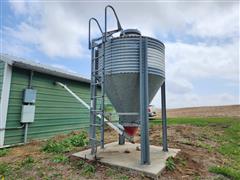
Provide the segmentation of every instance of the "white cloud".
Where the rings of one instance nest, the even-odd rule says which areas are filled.
[[[238,17],[239,9],[239,4],[236,3],[235,6],[231,6],[231,3],[221,3],[217,5],[212,6],[208,6],[206,10],[205,11],[201,9],[201,15],[197,17],[193,22],[192,20],[192,26],[188,32],[190,34],[194,36],[207,37],[213,37],[228,38],[238,34],[239,30],[239,15]],[[211,8],[213,8],[213,11],[211,11]]]
[[[115,6],[122,24],[124,28],[137,28],[141,30],[142,34],[150,36],[155,36],[160,33],[163,36],[168,36],[169,31],[176,34],[190,34],[197,37],[223,38],[231,37],[237,34],[239,28],[238,21],[238,12],[237,3],[231,2],[207,2],[153,2],[149,3],[145,2],[112,2],[111,4]],[[44,53],[50,56],[69,57],[80,57],[86,53],[86,49],[88,25],[88,19],[93,16],[103,19],[104,11],[104,7],[108,2],[91,3],[81,2],[43,2],[10,1],[11,6],[15,12],[28,14],[26,20],[17,25],[17,28],[5,28],[6,32],[15,34],[15,38],[19,38],[23,41],[23,45],[32,44],[38,47]],[[117,26],[113,21],[114,18],[110,18],[111,23],[108,24],[112,28]]]
[[[16,29],[8,27],[5,27],[5,34],[6,34],[15,38],[22,41],[24,45],[28,44],[32,44],[36,46],[39,50],[52,57],[83,57],[85,52],[81,42],[82,37],[87,36],[87,29],[83,27],[82,22],[77,19],[70,16],[68,14],[69,11],[65,11],[64,7],[46,4],[46,5],[41,4],[37,9],[40,11],[36,12],[30,13],[31,18],[24,22],[24,21],[19,24]],[[39,22],[32,22],[37,21]]]
[[[200,79],[204,79],[208,78],[221,80],[222,83],[229,83],[233,84],[232,88],[236,88],[236,85],[239,81],[239,2],[149,2],[111,2],[118,14],[123,28],[137,28],[145,35],[169,39],[180,40],[177,42],[165,42],[166,48],[166,65],[167,97],[169,107],[193,106],[226,104],[239,103],[237,99],[239,98],[229,92],[223,93],[219,92],[214,95],[205,95],[197,94],[193,84]],[[46,1],[33,3],[25,1],[21,3],[14,1],[10,1],[11,7],[14,11],[16,16],[24,15],[24,20],[15,24],[15,27],[5,26],[3,32],[7,39],[11,39],[11,43],[6,43],[5,48],[10,53],[14,53],[22,49],[28,49],[33,46],[37,50],[46,55],[52,57],[75,58],[80,59],[89,58],[89,51],[87,50],[88,20],[91,17],[100,17],[100,24],[103,25],[104,13],[104,8],[109,2],[66,2],[56,1],[48,2]],[[152,102],[160,106],[160,90]],[[116,25],[113,17],[110,18],[109,28],[114,28]],[[184,41],[184,37],[193,38],[191,44]],[[54,64],[54,66],[65,69],[69,69],[62,65]],[[96,36],[98,31],[95,27],[92,32]],[[11,49],[9,44],[14,44],[14,40],[16,45]],[[201,43],[197,42],[200,37]]]
[[[27,9],[27,2],[25,0],[19,1],[13,0],[9,0],[11,7],[14,12],[14,13],[18,14],[22,14],[26,13]]]
[[[19,41],[13,40],[6,41],[5,39],[0,39],[0,43],[2,46],[0,50],[0,53],[3,53],[17,56],[22,57],[23,57],[27,54],[31,53],[32,51],[33,50],[27,47],[28,46],[23,46]]]
[[[189,79],[204,78],[219,78],[233,81],[238,82],[239,80],[239,47],[237,42],[231,44],[217,45],[195,44],[189,44],[178,42],[176,43],[166,43],[166,65],[167,77],[172,78],[176,77],[180,77]]]
[[[194,87],[193,87],[192,83],[185,79],[177,77],[174,77],[174,78],[167,80],[167,84],[168,90],[169,91],[176,94],[185,94],[190,92],[193,91]]]
[[[216,88],[217,93],[206,95],[196,93],[196,90],[193,85],[193,81],[197,84],[199,80],[210,79],[214,81],[215,79],[222,83],[222,86],[227,86],[237,92],[239,92],[239,49],[238,42],[228,44],[220,45],[192,44],[178,42],[176,43],[166,43],[166,75],[167,97],[168,107],[182,107],[184,106],[189,107],[193,106],[216,105],[239,104],[239,93],[234,95],[229,92],[222,92]],[[160,89],[151,103],[160,107]],[[204,88],[208,89],[208,83],[203,84]]]

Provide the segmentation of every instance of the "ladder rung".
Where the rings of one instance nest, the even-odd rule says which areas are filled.
[[[95,83],[91,83],[91,85],[100,85],[101,83],[102,82],[99,82]]]
[[[95,60],[103,57],[105,55],[101,55],[99,56],[92,58]]]
[[[104,96],[95,96],[91,98],[95,99],[100,98],[104,98]]]
[[[99,124],[91,124],[91,126],[95,126],[100,127],[103,125]]]
[[[103,70],[101,69],[97,69],[99,70],[95,70],[92,72],[93,74],[99,72]]]
[[[93,71],[92,76],[98,77],[97,76],[101,77],[101,73],[100,75],[98,71]]]
[[[91,109],[91,111],[98,112],[102,112],[104,110],[100,109]]]

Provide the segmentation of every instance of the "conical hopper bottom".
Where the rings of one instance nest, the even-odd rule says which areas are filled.
[[[116,74],[106,75],[105,78],[105,83],[106,93],[108,97],[118,113],[139,113],[140,102],[139,101],[139,73],[119,73],[121,74]],[[152,102],[151,101],[164,81],[164,78],[158,75],[148,74],[149,79],[148,83],[149,87],[149,102]],[[120,115],[119,117],[120,125],[121,123],[124,127],[138,127],[140,123],[139,119],[139,115]],[[129,131],[134,131],[134,129],[130,128],[131,130]]]

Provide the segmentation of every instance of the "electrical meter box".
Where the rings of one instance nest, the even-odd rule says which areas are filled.
[[[36,97],[37,91],[33,89],[26,89],[24,90],[23,99],[23,103],[35,103],[36,99]]]
[[[22,105],[22,110],[21,119],[21,123],[30,123],[34,122],[35,110],[35,105]]]

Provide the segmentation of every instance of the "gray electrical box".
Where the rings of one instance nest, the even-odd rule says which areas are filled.
[[[35,105],[22,105],[22,110],[21,119],[21,123],[30,123],[34,122],[35,110]]]
[[[35,103],[36,99],[36,97],[37,91],[33,89],[25,89],[24,92],[23,99],[23,103]]]

